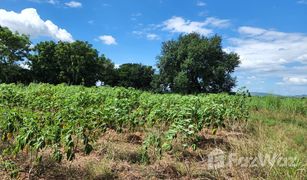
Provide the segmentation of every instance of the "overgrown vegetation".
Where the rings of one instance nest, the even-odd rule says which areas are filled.
[[[34,47],[30,47],[31,42],[27,36],[12,32],[7,28],[0,26],[0,83],[19,83],[28,84],[32,82],[41,83],[58,84],[65,83],[71,85],[95,86],[98,82],[103,85],[127,87],[131,87],[143,90],[159,92],[174,92],[184,94],[230,92],[235,85],[235,78],[230,75],[240,62],[237,54],[223,51],[221,37],[215,36],[208,38],[195,33],[180,36],[177,40],[173,40],[163,43],[161,53],[157,59],[158,72],[152,66],[130,63],[122,64],[118,67],[115,67],[114,63],[104,55],[102,55],[87,42],[83,41],[67,42],[61,42],[45,41],[37,43]]]
[[[126,130],[134,131],[136,130],[144,132],[148,135],[143,143],[142,160],[147,163],[150,162],[148,152],[152,147],[157,153],[157,158],[161,157],[163,151],[171,151],[173,143],[177,136],[182,137],[182,145],[185,147],[191,147],[196,148],[196,143],[199,132],[205,127],[212,128],[214,132],[220,127],[224,126],[226,121],[235,121],[247,119],[247,109],[244,99],[244,95],[231,96],[222,94],[218,95],[214,95],[184,96],[172,94],[166,95],[157,95],[132,89],[116,88],[87,88],[79,86],[70,86],[61,85],[57,86],[32,84],[28,86],[17,85],[0,85],[0,98],[1,130],[2,140],[6,146],[3,153],[16,154],[25,150],[40,160],[40,151],[46,149],[52,149],[53,158],[60,162],[63,158],[63,152],[68,160],[73,160],[76,152],[76,147],[81,141],[83,144],[83,152],[88,155],[93,149],[92,144],[96,138],[108,129],[113,129],[119,132]],[[155,129],[161,132],[153,135]]]
[[[25,176],[29,178],[42,176],[51,178],[62,177],[77,179],[118,178],[178,178],[182,177],[191,178],[249,178],[258,177],[271,179],[286,177],[290,179],[302,179],[306,172],[306,115],[304,109],[306,109],[306,99],[285,99],[277,97],[260,98],[256,97],[247,97],[243,94],[239,95],[214,94],[193,96],[185,96],[174,94],[154,94],[133,89],[102,87],[98,88],[88,88],[81,86],[34,84],[28,86],[20,85],[1,85],[0,87],[0,95],[1,157],[1,168],[6,175],[21,178]],[[283,167],[267,164],[262,167],[227,167],[216,170],[207,170],[207,155],[216,148],[222,149],[226,154],[235,153],[241,156],[255,157],[260,153],[278,153],[279,156],[290,157],[294,156],[298,158],[294,167]],[[281,101],[278,109],[262,102]],[[286,105],[296,101],[296,106]]]
[[[193,33],[181,36],[177,39],[163,43],[161,54],[158,58],[159,73],[155,75],[152,67],[139,64],[123,64],[116,69],[112,62],[86,42],[78,41],[70,43],[60,42],[56,43],[51,41],[38,43],[33,49],[28,37],[11,31],[0,26],[0,83],[22,83],[30,85],[12,84],[0,84],[0,134],[1,138],[0,149],[0,177],[8,178],[49,179],[148,179],[152,178],[165,179],[185,178],[190,179],[249,179],[253,178],[284,179],[306,179],[307,129],[307,100],[281,97],[247,97],[245,93],[225,94],[199,94],[203,93],[229,93],[235,85],[235,78],[230,75],[239,64],[239,57],[234,53],[227,53],[222,50],[220,37],[216,36],[209,38]],[[243,166],[238,164],[217,169],[208,168],[208,155],[216,149],[222,150],[226,155],[235,153],[241,157],[256,157],[260,154],[275,155],[279,157],[296,157],[291,166],[281,166],[270,163],[260,166]],[[162,93],[170,92],[179,94],[156,94],[139,90],[147,90]],[[90,88],[85,86],[93,86],[98,82],[107,86]],[[41,82],[50,84],[31,84],[31,82]]]
[[[265,97],[255,97],[251,98],[250,103],[249,103],[252,110],[259,111],[264,110],[271,111],[275,113],[281,113],[281,112],[286,114],[295,116],[296,115],[301,115],[306,116],[307,114],[307,99],[303,98],[295,98],[285,97],[271,96],[267,96]]]

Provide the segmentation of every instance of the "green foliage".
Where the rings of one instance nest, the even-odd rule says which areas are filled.
[[[147,66],[140,64],[133,64],[127,63],[129,64],[122,64],[117,70],[118,76],[118,80],[117,84],[118,86],[127,87],[131,87],[144,90],[148,90],[151,88],[150,84],[153,78],[154,70],[151,66]]]
[[[265,110],[281,112],[281,111],[286,113],[295,114],[300,114],[306,117],[307,113],[307,99],[294,98],[286,97],[270,96],[266,96],[264,97],[250,97],[249,104],[252,110]]]
[[[108,128],[114,129],[120,132],[124,129],[150,131],[158,129],[160,133],[149,134],[143,145],[143,159],[146,163],[147,150],[154,148],[157,156],[160,156],[163,151],[170,151],[174,140],[180,136],[185,147],[195,147],[194,143],[200,131],[205,127],[210,127],[215,130],[223,125],[227,121],[233,121],[246,118],[247,110],[245,105],[244,96],[214,95],[185,96],[173,94],[167,95],[154,94],[131,89],[102,87],[100,88],[87,88],[80,86],[70,86],[60,85],[56,86],[44,84],[30,84],[29,86],[15,85],[6,85],[2,84],[0,87],[0,129],[2,136],[2,141],[9,142],[8,152],[17,154],[21,151],[25,151],[32,152],[37,155],[42,150],[48,148],[53,150],[53,156],[57,161],[61,161],[65,156],[69,161],[75,158],[75,149],[79,142],[83,142],[83,152],[88,155],[93,149],[92,144],[98,136]]]
[[[153,148],[153,153],[155,154],[153,158],[157,157],[160,158],[161,158],[162,154],[162,140],[161,133],[150,133],[143,142],[141,154],[142,154],[141,162],[146,163],[146,164],[150,163],[151,158],[150,157],[148,152],[152,149],[149,148]]]
[[[29,49],[30,45],[29,37],[15,33],[11,32],[8,28],[0,26],[0,62],[3,63],[11,64],[17,61],[23,60],[28,54]]]
[[[0,169],[4,170],[5,171],[9,172],[11,178],[13,179],[17,178],[18,174],[20,171],[20,170],[14,162],[7,160],[1,160]]]
[[[18,83],[29,84],[30,82],[56,84],[65,83],[69,85],[76,85],[93,86],[99,84],[112,86],[131,87],[143,90],[148,90],[156,92],[172,92],[186,94],[230,92],[235,85],[235,78],[230,76],[239,63],[239,58],[237,54],[223,52],[221,44],[222,38],[218,36],[207,38],[195,33],[180,36],[178,40],[163,43],[161,55],[158,58],[158,62],[159,74],[154,74],[155,70],[151,66],[129,63],[120,65],[117,70],[113,63],[103,55],[99,57],[99,52],[95,49],[87,42],[82,41],[68,42],[61,42],[46,41],[40,42],[30,49],[30,44],[29,37],[12,32],[7,28],[0,27],[0,83]],[[27,61],[23,63],[24,69],[20,64],[23,59]]]
[[[231,88],[235,86],[235,79],[231,77],[231,74],[240,63],[238,55],[234,53],[227,53],[222,50],[221,37],[215,36],[208,38],[202,36],[196,33],[189,34],[180,36],[178,40],[167,41],[163,43],[161,54],[158,58],[158,66],[160,73],[160,82],[164,87],[164,89],[168,87],[174,92],[187,94],[196,93],[206,93],[211,92],[215,93],[222,92],[230,92]]]
[[[19,64],[20,64],[22,60],[23,62],[27,56],[30,49],[30,41],[28,37],[24,35],[19,35],[21,34],[11,32],[8,28],[2,27],[0,25],[0,83],[6,82],[5,83],[19,82],[28,83],[29,81],[29,72],[25,69],[18,65]]]
[[[30,56],[30,66],[34,74],[34,80],[39,82],[50,83],[54,84],[65,83],[73,85],[78,85],[93,86],[99,80],[104,81],[112,83],[108,77],[104,77],[104,75],[112,74],[114,66],[108,59],[103,56],[99,57],[97,51],[91,45],[86,42],[81,41],[77,41],[72,43],[64,42],[55,43],[52,41],[45,41],[37,44],[34,49],[34,55]]]

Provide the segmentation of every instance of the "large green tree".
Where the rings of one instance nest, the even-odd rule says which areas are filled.
[[[154,69],[150,66],[146,66],[141,64],[128,63],[126,64],[122,64],[117,70],[118,81],[117,84],[119,86],[128,87],[132,87],[137,89],[148,90],[151,88],[150,84],[153,78],[154,73]]]
[[[1,27],[0,25],[0,83],[3,82],[8,83],[23,82],[27,82],[30,80],[29,73],[27,69],[22,68],[20,64],[24,62],[21,61],[25,61],[29,53],[30,47],[31,44],[28,36],[19,34],[18,33],[14,33],[7,28],[5,27]]]
[[[93,86],[98,80],[105,81],[109,79],[103,76],[107,74],[105,71],[109,70],[114,69],[114,65],[109,60],[103,56],[99,56],[98,51],[86,42],[82,41],[76,41],[72,43],[66,42],[61,42],[55,43],[51,41],[38,43],[35,47],[33,55],[30,58],[31,65],[30,66],[33,73],[36,81],[41,82],[57,84],[60,83],[65,83],[73,85],[78,85]]]
[[[100,59],[98,63],[99,71],[99,81],[104,82],[102,83],[106,85],[115,86],[116,85],[118,80],[117,73],[114,63],[103,55],[99,57]]]
[[[194,93],[209,93],[230,92],[235,85],[235,79],[230,75],[240,63],[239,56],[235,53],[228,53],[222,50],[222,38],[216,35],[209,38],[196,33],[190,33],[192,34],[182,35],[176,40],[167,41],[163,43],[161,54],[158,58],[158,66],[160,74],[159,81],[159,86],[162,86],[164,90],[169,89],[174,92],[189,94]]]
[[[39,82],[56,84],[61,82],[58,80],[58,76],[60,69],[57,61],[55,58],[55,53],[57,44],[55,42],[51,41],[44,41],[46,42],[41,42],[36,45],[33,50],[34,50],[33,54],[30,58],[30,65],[34,78],[35,81]]]

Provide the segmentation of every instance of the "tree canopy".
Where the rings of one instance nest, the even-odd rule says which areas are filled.
[[[120,86],[127,87],[133,87],[138,89],[149,90],[151,89],[151,85],[150,84],[152,80],[154,72],[154,70],[151,66],[147,66],[140,64],[127,63],[127,64],[121,64],[117,71],[118,73],[118,83],[116,83]]]
[[[193,93],[209,93],[230,92],[231,88],[235,86],[235,79],[230,75],[240,63],[238,54],[232,53],[228,53],[222,50],[221,37],[216,35],[212,37],[208,38],[195,33],[185,35],[181,35],[177,40],[165,41],[162,46],[161,54],[158,58],[158,66],[160,73],[160,82],[164,89],[168,88],[173,92],[184,93],[188,94]]]
[[[18,65],[22,61],[26,59],[29,53],[31,44],[28,36],[17,34],[19,33],[14,33],[7,28],[5,27],[1,27],[0,25],[0,83],[3,82],[7,83],[18,82],[24,82],[26,77],[27,70],[23,69],[22,67]]]
[[[109,59],[102,55],[87,42],[83,41],[65,42],[43,41],[30,48],[31,44],[28,36],[14,33],[7,28],[0,26],[0,83],[23,83],[38,82],[55,84],[64,83],[71,85],[75,85],[94,86],[98,82],[104,85],[130,87],[143,90],[149,90],[162,93],[165,92],[173,92],[186,94],[201,93],[209,93],[230,92],[235,85],[236,79],[231,75],[240,62],[238,54],[223,52],[222,45],[222,38],[216,35],[212,37],[205,37],[195,33],[188,34],[179,36],[178,40],[171,40],[163,43],[161,53],[157,58],[158,74],[153,67],[140,64],[129,63],[123,64],[116,68],[113,62]]]
[[[105,79],[101,76],[106,73],[101,72],[108,70],[113,67],[108,59],[103,56],[99,57],[97,49],[92,48],[92,46],[86,42],[80,41],[76,41],[72,43],[62,42],[56,43],[52,41],[45,41],[37,44],[34,48],[34,54],[30,56],[30,66],[34,73],[34,79],[39,82],[42,82],[56,84],[65,82],[65,83],[73,85],[78,85],[93,86],[98,80]]]

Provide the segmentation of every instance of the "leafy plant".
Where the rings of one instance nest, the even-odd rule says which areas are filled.
[[[224,126],[226,122],[246,119],[248,110],[244,95],[211,94],[192,96],[194,95],[184,96],[176,94],[153,94],[132,89],[104,87],[98,88],[88,88],[80,86],[75,86],[39,84],[30,84],[29,86],[0,84],[0,132],[2,141],[7,143],[6,152],[16,155],[22,151],[41,159],[40,152],[48,148],[53,151],[52,157],[59,162],[65,157],[69,160],[73,160],[77,149],[81,146],[85,154],[89,154],[93,149],[92,144],[100,134],[105,132],[108,127],[119,132],[126,130],[133,131],[137,129],[141,131],[150,132],[143,143],[142,155],[143,161],[148,163],[150,159],[148,153],[152,151],[155,157],[160,158],[163,152],[172,150],[173,142],[179,137],[184,147],[197,148],[195,143],[201,130],[205,127],[212,128],[213,132]]]

